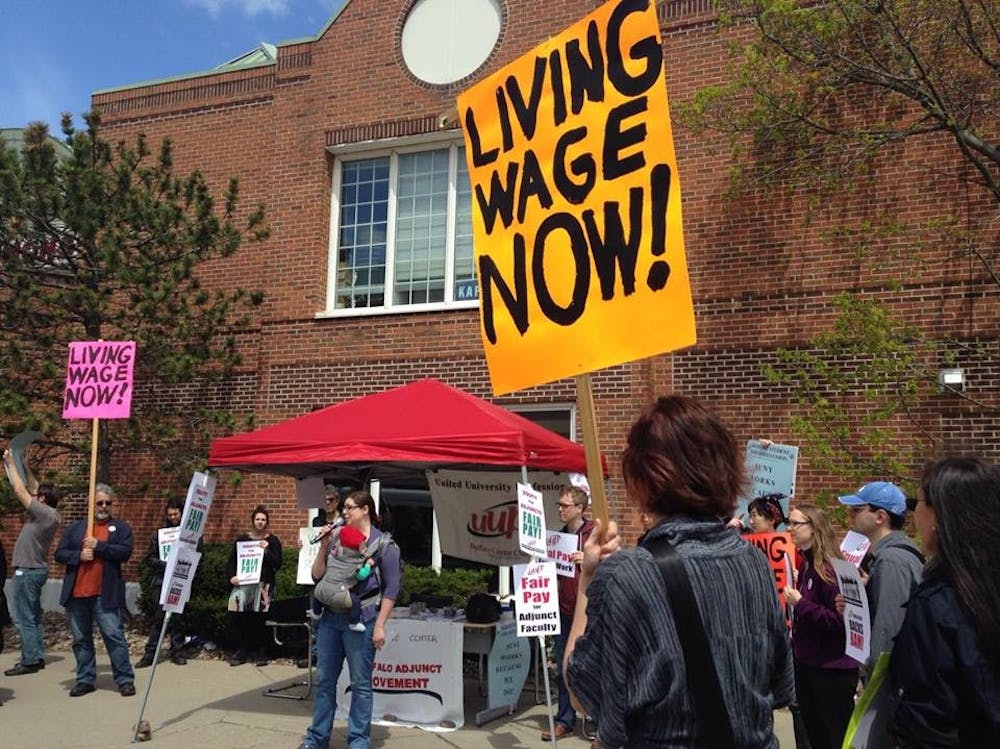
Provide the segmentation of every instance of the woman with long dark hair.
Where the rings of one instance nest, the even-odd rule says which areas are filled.
[[[598,520],[584,550],[576,609],[567,646],[566,671],[569,687],[598,726],[599,739],[606,747],[692,747],[704,744],[712,722],[729,721],[732,737],[730,747],[764,749],[778,746],[773,731],[773,708],[787,705],[793,697],[791,659],[773,577],[764,555],[726,527],[745,485],[743,450],[725,424],[705,406],[690,398],[673,395],[647,406],[630,429],[621,462],[628,497],[651,524],[635,549],[613,551],[614,523],[604,535]],[[724,714],[697,719],[689,685],[709,674],[689,674],[677,622],[679,617],[652,551],[663,541],[673,546],[692,590],[718,680]]]
[[[790,510],[787,523],[793,543],[802,555],[794,586],[789,585],[785,590],[786,600],[793,609],[792,643],[795,667],[795,685],[798,704],[811,749],[839,749],[854,707],[854,700],[859,674],[859,663],[845,655],[846,637],[842,615],[836,611],[836,599],[839,589],[831,561],[842,558],[830,522],[821,508],[810,504],[801,504]]]
[[[891,726],[900,747],[994,747],[1000,736],[1000,469],[978,458],[946,458],[930,465],[923,474],[914,515],[924,552],[928,557],[922,580],[908,602],[904,623],[893,645],[890,662],[891,696],[896,702]]]

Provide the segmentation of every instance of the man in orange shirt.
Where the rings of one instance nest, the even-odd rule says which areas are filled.
[[[95,489],[95,519],[93,535],[85,538],[87,518],[74,522],[65,529],[55,554],[55,561],[67,565],[60,602],[66,610],[73,637],[73,650],[76,661],[76,683],[69,693],[72,698],[95,692],[96,662],[93,638],[93,625],[96,621],[110,657],[115,684],[122,696],[135,696],[134,677],[123,627],[122,610],[125,605],[125,586],[121,574],[121,566],[131,555],[133,548],[132,530],[124,521],[110,517],[115,492],[107,484],[98,484]]]

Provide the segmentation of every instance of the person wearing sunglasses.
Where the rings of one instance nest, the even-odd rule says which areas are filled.
[[[73,651],[76,662],[76,683],[69,692],[70,697],[79,697],[95,691],[97,674],[92,625],[96,622],[110,658],[114,681],[121,695],[126,697],[135,695],[134,675],[124,631],[122,612],[125,606],[125,583],[121,573],[122,564],[130,558],[133,550],[133,533],[128,524],[121,519],[111,517],[115,493],[108,484],[100,483],[95,486],[95,505],[93,534],[86,537],[87,517],[81,518],[65,528],[55,553],[56,561],[66,566],[60,603],[65,608],[73,637]]]

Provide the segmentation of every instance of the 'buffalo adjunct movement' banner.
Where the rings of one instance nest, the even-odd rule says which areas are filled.
[[[481,302],[481,330],[494,393],[499,394],[693,345],[697,340],[681,223],[681,195],[671,131],[663,56],[655,7],[647,0],[613,0],[457,97],[472,190],[474,244]]]

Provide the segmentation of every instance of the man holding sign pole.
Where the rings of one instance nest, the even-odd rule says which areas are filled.
[[[173,536],[173,543],[177,543],[184,502],[178,498],[171,498],[166,505],[165,514],[165,527],[157,530],[152,536],[149,548],[143,561],[152,571],[150,596],[157,604],[150,622],[149,633],[143,656],[135,665],[136,669],[152,666],[157,654],[156,649],[164,619],[164,610],[159,604],[166,569],[170,543],[165,541],[165,537]],[[187,661],[183,654],[184,638],[179,615],[173,615],[170,620],[169,629],[171,646],[170,659],[176,665],[185,665]],[[197,549],[201,551],[201,538]]]
[[[629,497],[649,516],[652,526],[635,549],[615,552],[616,529],[611,522],[605,535],[599,521],[585,546],[576,609],[567,647],[565,670],[568,685],[586,712],[597,720],[600,741],[607,747],[705,746],[710,747],[777,747],[772,711],[793,701],[792,660],[772,574],[765,557],[725,526],[732,516],[745,478],[742,452],[727,426],[699,402],[680,396],[667,396],[646,407],[631,428],[622,457],[622,473]]]
[[[110,658],[114,680],[122,696],[135,696],[134,677],[124,632],[121,612],[125,605],[125,586],[120,567],[130,558],[133,548],[133,534],[127,523],[110,515],[115,493],[110,486],[99,482],[95,488],[95,520],[92,536],[86,536],[87,518],[81,518],[66,528],[55,553],[55,560],[66,565],[66,569],[60,603],[65,607],[73,637],[73,650],[76,661],[76,683],[69,693],[73,698],[94,692],[97,673],[93,636],[93,625],[96,620]]]

